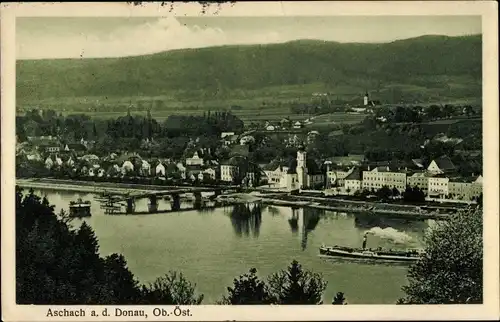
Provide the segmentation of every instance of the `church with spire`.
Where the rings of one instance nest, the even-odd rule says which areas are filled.
[[[281,179],[280,186],[289,190],[305,189],[313,187],[320,184],[324,184],[325,175],[315,160],[307,157],[307,153],[302,145],[300,146],[295,159],[291,159],[286,173]]]

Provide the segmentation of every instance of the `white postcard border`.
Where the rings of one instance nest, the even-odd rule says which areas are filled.
[[[497,3],[493,1],[449,1],[351,2],[280,2],[223,4],[217,15],[224,16],[347,15],[481,15],[483,35],[483,132],[484,170],[484,305],[431,305],[408,306],[401,305],[291,306],[218,306],[212,305],[182,306],[182,310],[190,308],[192,316],[154,317],[152,306],[141,307],[125,306],[63,306],[68,309],[83,308],[88,312],[83,318],[57,318],[61,320],[101,321],[110,320],[135,321],[136,317],[122,318],[118,317],[98,318],[89,316],[92,309],[101,312],[105,308],[145,309],[148,313],[148,320],[187,320],[197,321],[240,320],[244,321],[259,320],[392,320],[495,319],[499,317],[499,193],[498,90],[498,36]],[[14,195],[15,133],[15,18],[25,16],[62,16],[66,17],[81,16],[169,16],[169,4],[163,7],[156,3],[139,6],[128,5],[124,3],[22,3],[2,3],[1,20],[1,65],[2,71],[1,86],[1,131],[2,217],[2,319],[9,321],[50,321],[56,319],[47,316],[48,308],[63,308],[55,306],[15,305]],[[173,12],[177,15],[201,15],[198,3],[176,4]],[[205,15],[213,14],[218,9],[211,5]]]

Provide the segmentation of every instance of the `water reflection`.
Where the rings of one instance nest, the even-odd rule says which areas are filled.
[[[324,214],[324,210],[312,208],[302,208],[303,218],[303,229],[302,234],[301,247],[303,251],[307,248],[307,244],[308,236],[317,226],[320,220],[322,215]]]
[[[354,224],[356,228],[367,229],[378,227],[382,228],[382,229],[391,227],[395,229],[400,230],[408,229],[410,227],[421,229],[425,228],[426,224],[424,220],[419,221],[396,218],[390,218],[368,214],[354,214]]]
[[[260,228],[262,221],[262,207],[260,203],[249,203],[247,204],[237,204],[231,209],[230,216],[231,221],[233,228],[235,232],[238,236],[248,236],[252,233],[253,237],[258,237],[260,232]]]

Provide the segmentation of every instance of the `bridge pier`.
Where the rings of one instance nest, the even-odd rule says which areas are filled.
[[[127,205],[126,206],[126,213],[129,214],[133,214],[135,211],[135,202],[134,198],[127,198],[126,201]]]
[[[154,213],[158,211],[158,203],[157,196],[155,195],[151,195],[147,198],[149,198],[148,210],[150,213]]]
[[[172,196],[172,198],[171,207],[172,205],[172,210],[176,211],[180,210],[180,203],[181,205],[180,198],[180,194],[178,193],[174,193],[170,195]]]
[[[195,198],[194,203],[194,208],[197,209],[201,209],[202,207],[203,202],[202,201],[202,196],[201,192],[198,191],[193,193]]]

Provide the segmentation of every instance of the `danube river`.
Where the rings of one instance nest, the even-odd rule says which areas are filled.
[[[330,303],[336,292],[343,291],[350,304],[394,304],[402,294],[400,287],[406,283],[407,266],[399,264],[374,264],[341,260],[324,259],[318,256],[319,248],[322,244],[333,245],[361,246],[364,233],[369,230],[368,247],[406,248],[421,247],[423,235],[431,222],[372,221],[357,215],[318,210],[308,208],[298,209],[251,204],[205,211],[189,211],[167,214],[106,216],[92,194],[43,190],[35,190],[36,194],[47,197],[57,212],[68,207],[69,202],[79,197],[92,202],[92,217],[84,219],[94,229],[99,241],[101,255],[105,256],[116,252],[124,255],[132,272],[141,283],[148,283],[171,270],[182,272],[189,280],[197,284],[196,290],[205,295],[203,304],[213,304],[220,299],[235,278],[255,266],[259,276],[264,277],[286,267],[294,258],[306,268],[322,274],[328,285],[324,298],[325,303]],[[137,210],[147,210],[147,200],[140,200],[136,206]],[[74,219],[72,224],[79,225],[82,219]]]

